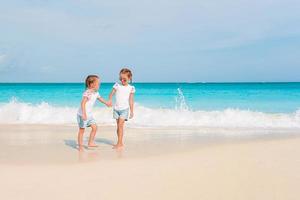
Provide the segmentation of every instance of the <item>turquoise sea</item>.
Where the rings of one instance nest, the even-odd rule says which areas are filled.
[[[136,93],[135,97],[136,105],[136,118],[129,123],[139,126],[186,126],[241,127],[269,127],[296,128],[300,127],[300,83],[132,83],[136,88]],[[79,105],[84,87],[84,83],[0,83],[0,123],[75,123],[74,116]],[[95,110],[95,114],[99,123],[113,123],[111,116],[111,109],[106,108],[102,105],[98,104]],[[107,98],[111,90],[113,83],[102,83],[99,91],[102,97]]]

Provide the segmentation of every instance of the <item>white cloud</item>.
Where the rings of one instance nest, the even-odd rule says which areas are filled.
[[[300,35],[300,26],[298,26],[300,19],[300,0],[188,0],[184,1],[174,0],[159,0],[155,1],[137,0],[112,1],[90,0],[63,0],[57,1],[29,0],[10,0],[2,3],[0,9],[0,46],[7,43],[8,49],[16,49],[17,53],[8,50],[9,59],[6,55],[0,61],[0,70],[11,70],[14,65],[14,71],[20,70],[21,76],[25,68],[30,68],[25,72],[58,73],[57,69],[67,70],[72,67],[94,66],[98,63],[109,66],[116,65],[123,62],[134,63],[145,66],[149,65],[161,65],[165,61],[165,66],[186,64],[197,66],[207,62],[197,57],[201,56],[213,65],[218,62],[205,55],[212,53],[208,50],[220,50],[244,46],[258,42],[263,43],[270,40]],[[239,66],[239,57],[233,63]],[[258,56],[253,52],[253,61]],[[268,58],[268,62],[273,63],[272,59]],[[206,51],[203,55],[201,51]]]
[[[126,44],[147,42],[151,44],[155,41],[175,43],[179,41],[190,40],[186,45],[193,45],[198,44],[203,49],[223,48],[247,44],[257,40],[275,37],[282,37],[300,34],[300,27],[296,25],[300,18],[299,10],[300,2],[295,0],[267,0],[263,1],[257,0],[225,0],[221,1],[213,0],[200,1],[196,0],[178,1],[164,0],[156,1],[127,0],[122,2],[118,1],[71,1],[65,0],[58,3],[37,1],[32,1],[25,3],[20,6],[0,9],[0,22],[6,22],[9,27],[13,26],[27,35],[45,38],[55,41],[57,40],[69,43],[84,44]],[[84,9],[74,8],[79,7]]]

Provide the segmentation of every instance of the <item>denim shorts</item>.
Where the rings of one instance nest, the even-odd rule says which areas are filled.
[[[77,115],[77,120],[79,128],[85,128],[89,127],[94,124],[96,125],[96,122],[94,118],[93,117],[89,117],[87,120],[83,120],[82,117],[83,116]]]
[[[113,112],[113,117],[114,119],[118,119],[121,118],[126,120],[124,121],[127,121],[129,116],[129,108],[122,110],[118,110],[114,109]]]

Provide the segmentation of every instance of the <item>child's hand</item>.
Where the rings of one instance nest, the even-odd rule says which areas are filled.
[[[132,111],[130,114],[130,117],[128,118],[132,119],[134,117],[134,113]]]
[[[87,118],[86,114],[84,114],[83,113],[82,118],[84,121],[88,119]]]
[[[108,107],[111,107],[112,105],[113,104],[109,101],[104,104]]]
[[[107,102],[106,103],[107,108],[108,107],[112,107],[112,103],[113,102],[109,101]]]

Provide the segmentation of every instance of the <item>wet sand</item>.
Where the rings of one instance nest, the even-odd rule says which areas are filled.
[[[87,149],[80,154],[76,148],[76,138],[77,130],[76,126],[34,125],[2,125],[0,129],[0,174],[3,180],[0,185],[2,189],[1,195],[3,199],[161,199],[280,199],[300,199],[299,187],[300,183],[300,138],[297,131],[288,132],[264,130],[251,135],[252,130],[243,130],[243,136],[238,136],[231,130],[203,129],[199,130],[174,128],[156,129],[139,129],[127,128],[125,135],[126,148],[122,151],[116,151],[112,149],[112,145],[115,141],[115,127],[99,127],[96,141],[100,147],[93,150]]]

